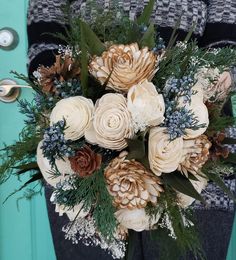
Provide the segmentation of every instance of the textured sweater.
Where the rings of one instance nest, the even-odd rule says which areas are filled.
[[[168,42],[173,28],[181,16],[181,20],[178,32],[179,41],[183,39],[195,23],[195,29],[192,37],[198,40],[200,46],[211,46],[236,45],[236,4],[235,0],[168,0],[156,0],[152,17],[153,22],[156,24],[161,37]],[[40,64],[47,65],[51,65],[54,61],[54,55],[60,44],[65,43],[46,33],[64,32],[64,16],[60,6],[66,2],[63,0],[30,0],[28,11],[28,34],[29,48],[28,53],[30,75]],[[202,194],[205,198],[209,208],[231,211],[234,209],[234,202],[224,194],[221,189],[210,183]],[[119,6],[123,8],[128,14],[131,20],[142,12],[143,8],[150,0],[118,0]],[[82,0],[70,1],[72,9],[75,14],[80,14],[86,11],[86,1]],[[235,190],[235,176],[228,176],[225,180],[226,185],[234,192]],[[109,0],[99,0],[98,2],[105,8],[109,7]],[[199,209],[206,209],[200,202],[195,202],[193,206]],[[236,129],[233,128],[228,130],[230,136],[236,137]],[[235,151],[235,147],[231,148]]]

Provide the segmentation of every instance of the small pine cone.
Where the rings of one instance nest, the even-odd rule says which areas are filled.
[[[209,158],[209,150],[211,147],[211,143],[208,139],[206,135],[202,135],[194,139],[184,140],[184,150],[183,157],[182,161],[178,167],[178,170],[188,177],[188,172],[189,172],[196,175],[203,166],[207,161]]]
[[[64,58],[60,55],[56,55],[56,60],[54,64],[50,67],[48,67],[40,66],[38,70],[40,74],[40,80],[39,80],[42,87],[43,92],[47,93],[48,92],[55,92],[55,90],[54,81],[57,80],[61,82],[70,79],[74,78],[78,78],[80,74],[80,69],[76,63],[74,61],[68,54]]]
[[[142,208],[146,207],[148,202],[155,204],[157,203],[157,199],[160,195],[160,192],[163,192],[160,179],[157,177],[149,173],[142,164],[134,160],[126,160],[127,152],[123,152],[109,164],[105,171],[105,177],[107,181],[108,185],[108,189],[110,193],[114,199],[114,206],[120,209],[126,208],[131,209]]]

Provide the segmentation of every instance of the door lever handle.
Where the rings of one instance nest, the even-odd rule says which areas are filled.
[[[0,82],[0,100],[4,102],[11,102],[15,101],[18,97],[20,93],[20,89],[23,88],[31,88],[30,86],[22,85],[18,84],[14,81],[10,79],[5,79],[1,81]]]

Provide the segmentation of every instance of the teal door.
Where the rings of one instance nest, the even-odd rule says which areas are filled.
[[[23,199],[19,201],[19,211],[15,200],[23,194],[18,194],[11,198],[3,205],[3,200],[13,191],[22,184],[16,179],[12,179],[0,187],[0,260],[56,260],[47,216],[44,196],[38,196],[29,201]],[[19,44],[16,49],[9,51],[0,50],[0,80],[6,78],[14,78],[9,72],[13,70],[26,74],[26,66],[27,58],[26,53],[27,49],[26,28],[26,22],[27,0],[0,0],[0,30],[5,27],[12,27],[19,35]],[[8,144],[17,139],[19,133],[23,126],[23,118],[17,110],[17,106],[16,102],[7,104],[0,101],[0,148],[4,142]],[[31,94],[29,89],[22,91],[20,98],[31,99]]]
[[[19,194],[11,198],[3,205],[1,204],[7,195],[21,185],[17,179],[10,179],[7,183],[0,187],[0,260],[55,260],[55,257],[46,209],[44,196],[38,196],[29,201],[23,199],[19,201],[19,211],[15,200],[23,194]],[[27,46],[26,33],[26,22],[27,0],[0,0],[1,7],[0,10],[0,29],[4,27],[10,27],[18,32],[20,42],[16,49],[9,51],[0,50],[0,80],[4,78],[12,78],[12,74],[8,73],[12,70],[26,74],[26,64],[27,60],[26,55]],[[0,147],[3,142],[9,144],[16,139],[18,134],[22,128],[23,124],[23,117],[17,112],[17,103],[4,103],[0,101]],[[236,220],[228,254],[228,260],[236,260]],[[23,90],[20,97],[30,99],[31,95],[30,90]]]

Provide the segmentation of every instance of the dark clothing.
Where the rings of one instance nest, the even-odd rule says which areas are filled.
[[[226,260],[228,246],[230,239],[234,216],[234,212],[232,212],[221,210],[212,210],[196,209],[195,211],[197,220],[196,227],[201,239],[204,252],[205,252],[208,260]],[[59,217],[55,210],[55,206],[50,202],[50,198],[52,191],[50,187],[46,184],[45,191],[48,211],[57,260],[93,260],[97,259],[106,260],[112,260],[113,258],[105,251],[98,247],[89,247],[84,245],[80,240],[78,244],[72,244],[70,240],[65,240],[64,235],[66,234],[62,231],[62,227],[68,223],[68,219],[66,215]],[[135,232],[135,247],[133,260],[158,260],[158,248],[154,241],[150,237],[150,232],[145,231],[143,232]],[[187,258],[187,260],[192,260],[195,258],[190,254]],[[178,260],[176,259],[167,259],[170,260]]]

